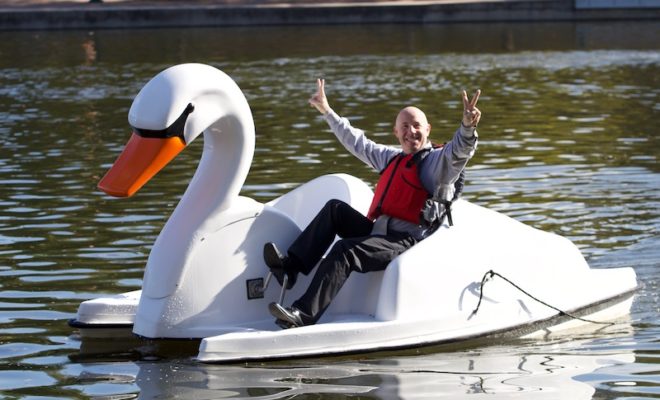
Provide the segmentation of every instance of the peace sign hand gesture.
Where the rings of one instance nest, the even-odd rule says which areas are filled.
[[[465,89],[462,94],[464,109],[462,122],[463,126],[470,128],[471,127],[476,127],[480,120],[481,116],[481,112],[476,106],[478,100],[481,92],[480,90],[477,90],[472,100],[469,100]]]
[[[330,107],[327,100],[324,89],[324,85],[325,83],[324,79],[317,79],[317,91],[309,100],[310,105],[314,107],[321,113],[325,115],[330,111]]]

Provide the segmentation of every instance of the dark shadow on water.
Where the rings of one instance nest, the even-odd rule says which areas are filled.
[[[82,339],[78,336],[72,337],[80,342],[80,348],[78,352],[69,355],[69,359],[74,362],[83,363],[139,361],[150,361],[184,359],[192,358],[197,355],[200,341],[192,339],[170,340],[163,340],[147,339],[136,336],[131,336],[119,339]]]

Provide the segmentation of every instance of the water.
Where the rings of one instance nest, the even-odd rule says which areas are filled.
[[[658,118],[660,114],[658,23],[621,23],[475,24],[416,27],[410,26],[319,27],[0,33],[0,393],[7,399],[84,398],[123,399],[137,398],[321,398],[404,399],[421,398],[628,399],[660,398],[660,322],[658,316],[660,194]],[[344,152],[306,101],[315,89],[314,78],[324,76],[331,106],[378,141],[395,144],[390,127],[399,108],[412,103],[427,111],[435,141],[447,140],[457,125],[461,110],[460,89],[483,89],[479,105],[483,112],[480,147],[470,166],[465,197],[541,229],[556,232],[575,241],[593,268],[635,267],[640,283],[629,320],[611,328],[534,341],[511,340],[347,357],[238,365],[203,365],[192,360],[196,344],[157,342],[82,343],[66,323],[84,299],[138,289],[149,249],[194,172],[203,143],[197,141],[130,200],[111,199],[94,188],[128,139],[127,113],[132,100],[144,83],[162,69],[180,62],[205,62],[226,71],[239,83],[251,104],[257,128],[257,151],[242,194],[265,202],[316,176],[334,172],[348,172],[374,184],[376,175]]]

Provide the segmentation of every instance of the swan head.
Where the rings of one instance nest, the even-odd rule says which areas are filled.
[[[253,143],[254,129],[251,113],[242,92],[230,77],[214,67],[201,64],[181,64],[164,70],[151,79],[140,91],[134,100],[129,111],[128,121],[132,131],[131,137],[119,157],[98,184],[99,189],[110,195],[117,197],[128,197],[134,194],[182,151],[185,147],[206,130],[221,131],[235,128],[239,125],[245,135],[252,135],[252,152],[254,147]]]

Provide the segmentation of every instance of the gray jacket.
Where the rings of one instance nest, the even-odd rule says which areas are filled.
[[[439,149],[434,149],[422,161],[419,165],[420,180],[428,192],[435,194],[438,199],[450,200],[454,195],[454,185],[460,173],[476,150],[478,139],[478,135],[475,128],[466,128],[461,124],[455,133],[452,139]],[[348,120],[337,115],[334,111],[330,111],[325,118],[331,129],[340,142],[351,153],[359,159],[379,172],[382,172],[392,158],[402,151],[398,148],[377,143],[367,138],[362,130],[352,127]],[[397,219],[381,216],[376,222],[374,229],[375,234],[384,233],[387,229],[402,232],[406,232],[421,240],[426,236],[426,229],[418,225]]]

